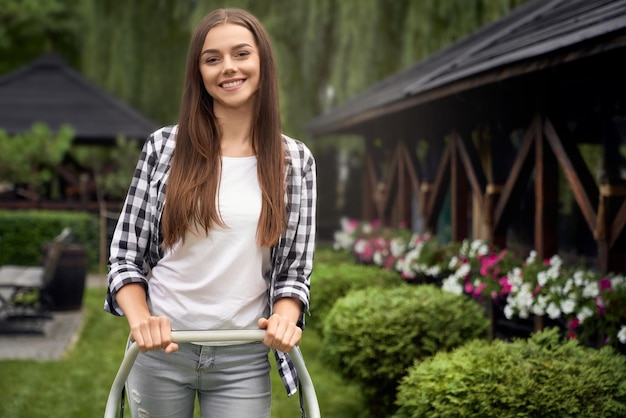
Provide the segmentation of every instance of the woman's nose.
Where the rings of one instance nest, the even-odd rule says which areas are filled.
[[[229,57],[225,57],[223,61],[223,72],[225,73],[232,72],[236,72],[237,68],[234,61]]]

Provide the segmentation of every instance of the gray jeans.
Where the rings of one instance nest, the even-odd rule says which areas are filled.
[[[139,353],[126,383],[127,394],[133,418],[155,418],[159,417],[192,418],[197,394],[202,418],[270,418],[271,393],[270,366],[267,347],[259,342],[239,345],[219,346],[204,346],[186,343],[180,344],[177,352],[166,354],[161,350]]]

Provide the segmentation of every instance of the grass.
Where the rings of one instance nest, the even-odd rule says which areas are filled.
[[[62,360],[41,362],[20,360],[0,361],[0,417],[24,418],[55,417],[72,418],[99,417],[103,416],[110,386],[121,361],[128,331],[125,319],[106,314],[102,309],[105,290],[100,288],[88,288],[84,300],[85,319],[84,326],[76,344]],[[305,331],[301,348],[314,383],[322,416],[326,418],[355,418],[365,416],[363,401],[357,388],[345,382],[324,364],[324,360],[317,355],[321,342],[320,337],[312,331]],[[273,385],[272,418],[291,418],[299,416],[299,403],[297,394],[289,399],[277,373],[274,369],[271,374]]]

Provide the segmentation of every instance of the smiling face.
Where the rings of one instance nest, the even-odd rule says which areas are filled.
[[[204,86],[209,95],[213,98],[214,113],[219,114],[221,110],[232,109],[243,109],[252,110],[259,86],[260,72],[260,61],[259,52],[253,34],[246,28],[237,24],[229,23],[223,23],[212,28],[207,34],[200,55],[199,67]]]

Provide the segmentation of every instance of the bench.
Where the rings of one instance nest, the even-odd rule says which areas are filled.
[[[71,232],[69,228],[65,228],[60,234],[53,239],[45,255],[41,266],[29,266],[7,265],[0,266],[0,333],[41,333],[41,325],[44,320],[53,318],[50,308],[50,302],[46,300],[46,295],[44,291],[50,284],[54,276],[61,253]]]

